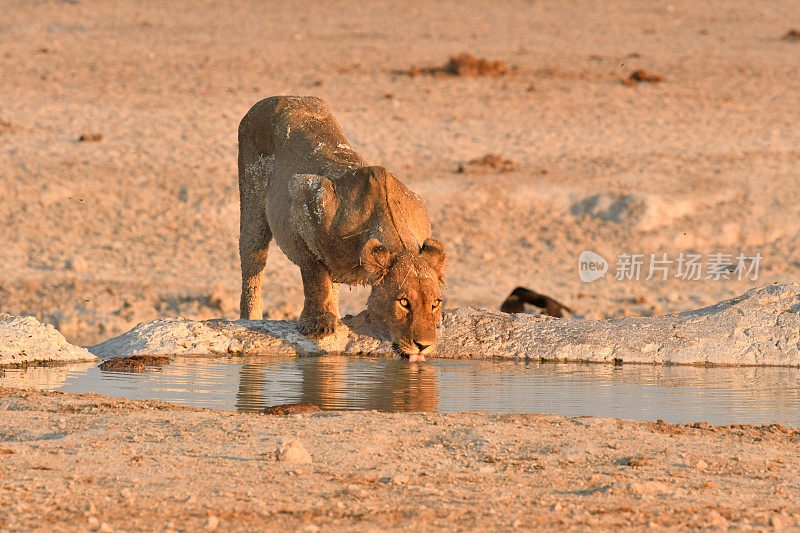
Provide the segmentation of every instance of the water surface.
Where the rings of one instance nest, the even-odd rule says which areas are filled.
[[[486,360],[434,360],[416,365],[397,359],[329,356],[281,359],[175,357],[172,364],[140,374],[102,371],[93,363],[0,370],[0,386],[22,386],[79,393],[91,392],[130,399],[156,399],[188,406],[255,412],[273,404],[310,402],[328,410],[434,411],[449,412],[467,411],[552,413],[570,416],[607,416],[649,421],[688,422],[705,421],[716,424],[738,423],[800,425],[800,369],[772,367],[712,367],[584,364]]]

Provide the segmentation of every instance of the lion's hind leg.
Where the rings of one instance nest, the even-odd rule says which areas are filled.
[[[255,216],[248,217],[242,209],[242,221],[248,220],[247,227],[242,227],[239,242],[239,248],[242,276],[242,288],[240,304],[240,317],[244,319],[259,320],[263,318],[263,307],[261,290],[268,252],[268,246],[272,236],[266,221],[266,215],[259,218]]]
[[[240,150],[239,186],[240,190],[240,227],[239,250],[241,264],[242,282],[240,309],[240,317],[244,319],[259,320],[263,319],[263,307],[261,290],[268,252],[268,247],[272,237],[266,214],[266,189],[272,170],[267,159],[262,154],[251,164]]]

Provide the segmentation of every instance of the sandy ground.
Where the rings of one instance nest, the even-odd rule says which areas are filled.
[[[695,427],[592,418],[568,418],[546,415],[327,413],[275,416],[188,409],[161,403],[111,399],[95,395],[76,395],[0,389],[0,455],[0,530],[78,531],[93,528],[107,531],[170,530],[196,531],[215,524],[222,530],[372,531],[507,530],[537,527],[581,529],[700,528],[755,530],[800,526],[798,431],[780,427]],[[311,465],[277,461],[275,452],[282,441],[298,440],[312,457]]]
[[[800,133],[796,116],[800,105],[799,44],[780,37],[799,24],[797,2],[727,2],[722,6],[698,2],[525,2],[349,3],[170,2],[16,2],[0,1],[0,184],[0,311],[32,315],[56,325],[73,343],[92,344],[158,316],[237,317],[238,297],[236,133],[239,120],[255,101],[273,94],[314,94],[328,100],[352,144],[371,162],[384,165],[426,198],[435,232],[450,252],[447,305],[496,306],[519,283],[553,296],[589,317],[657,314],[696,308],[774,281],[797,281],[800,252]],[[621,253],[763,254],[758,281],[602,280],[586,285],[577,278],[577,257],[588,248],[612,261]],[[264,289],[269,318],[296,318],[302,304],[299,271],[274,247]],[[506,62],[515,71],[500,77],[407,76],[403,70],[440,66],[459,51]],[[511,172],[457,170],[460,163],[494,152],[518,164]],[[619,82],[638,68],[662,76],[665,82],[627,86]],[[365,292],[344,290],[343,311],[358,311]],[[101,141],[78,141],[83,134],[102,134]]]
[[[799,44],[780,37],[799,24],[797,2],[558,2],[554,1],[350,2],[121,2],[0,0],[0,312],[33,315],[58,327],[72,343],[92,344],[159,316],[235,318],[238,311],[236,136],[238,121],[256,100],[275,94],[313,94],[328,100],[353,146],[373,163],[386,166],[426,199],[436,235],[450,253],[447,304],[497,307],[516,284],[554,296],[587,317],[651,315],[700,307],[775,281],[797,281],[800,258]],[[320,526],[391,529],[552,527],[607,528],[799,525],[797,434],[774,428],[690,428],[607,420],[540,416],[333,414],[279,418],[186,410],[165,405],[0,389],[0,529],[132,529],[194,529],[205,524],[234,529]],[[762,254],[759,280],[579,281],[576,259],[583,250],[597,251],[612,262],[619,253]],[[296,318],[302,303],[299,272],[273,247],[264,290],[268,318]],[[506,62],[514,71],[500,77],[407,76],[410,67],[437,67],[459,51]],[[276,463],[271,454],[283,436],[300,438],[315,460],[310,466]],[[517,163],[509,172],[458,167],[491,152]],[[637,68],[664,77],[662,83],[621,84]],[[344,291],[343,312],[359,310],[365,291]]]

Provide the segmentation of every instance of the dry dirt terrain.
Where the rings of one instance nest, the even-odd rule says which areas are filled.
[[[236,135],[239,120],[258,99],[277,94],[311,94],[328,100],[352,145],[372,163],[384,165],[426,199],[435,232],[450,252],[447,304],[497,307],[517,284],[551,295],[586,317],[649,315],[697,308],[775,281],[796,281],[800,261],[800,129],[797,124],[800,101],[800,44],[788,31],[800,26],[798,2],[595,2],[370,2],[367,6],[346,2],[96,2],[83,0],[28,2],[0,0],[0,254],[0,312],[33,315],[58,327],[72,343],[92,344],[159,316],[237,317],[239,288]],[[687,281],[673,278],[630,281],[613,280],[614,257],[623,252],[653,254],[763,254],[758,281]],[[268,318],[296,318],[303,304],[299,271],[273,246],[264,291]],[[607,278],[586,285],[577,276],[577,259],[582,250],[594,250],[613,263]],[[361,309],[364,291],[344,291],[343,312]],[[447,63],[462,51],[487,60],[481,64]]]
[[[239,289],[236,137],[239,120],[258,99],[277,94],[316,95],[328,101],[353,147],[372,163],[385,166],[426,200],[434,232],[450,253],[446,305],[497,307],[517,284],[551,296],[588,318],[646,316],[698,308],[773,282],[797,282],[800,265],[800,79],[799,2],[590,1],[294,2],[0,0],[0,312],[32,315],[55,326],[74,344],[93,344],[157,317],[237,318]],[[798,432],[779,427],[699,427],[540,415],[324,413],[284,416],[246,415],[87,396],[0,389],[0,530],[111,530],[398,529],[627,528],[775,528],[800,526]],[[615,281],[614,260],[621,253],[761,256],[759,279],[687,281],[676,277]],[[303,304],[299,271],[273,246],[263,291],[267,318],[297,318]],[[578,256],[589,249],[611,262],[607,277],[587,284],[578,278]],[[275,461],[280,439],[298,439],[311,455],[310,465]],[[343,290],[342,312],[360,311],[366,292]],[[448,60],[464,52],[487,61]]]
[[[800,527],[798,432],[781,426],[697,427],[582,417],[573,419],[549,415],[316,413],[276,416],[189,409],[156,402],[118,400],[99,396],[0,389],[0,455],[0,530],[195,531],[217,527],[226,531],[392,531],[554,529],[595,530],[700,528],[750,530]],[[297,440],[303,448],[286,446]]]

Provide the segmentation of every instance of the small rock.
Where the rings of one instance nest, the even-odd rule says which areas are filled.
[[[408,483],[409,479],[410,479],[408,475],[402,474],[396,474],[392,479],[392,483],[398,485],[402,485]]]
[[[113,528],[107,523],[103,522],[100,526],[99,531],[102,533],[111,533],[113,532]]]
[[[94,516],[90,516],[88,520],[88,524],[89,528],[94,530],[98,528],[100,524],[99,520]]]
[[[74,256],[66,259],[64,263],[64,268],[71,271],[82,272],[86,271],[88,268],[88,264],[85,259],[80,257]]]
[[[230,343],[227,349],[228,353],[235,354],[243,354],[244,350],[244,344],[241,340],[233,338],[235,339],[231,339]]]
[[[520,165],[514,161],[506,159],[499,154],[493,153],[488,153],[483,156],[458,165],[456,169],[457,173],[480,173],[490,171],[502,173],[511,172],[519,169]]]
[[[234,300],[230,297],[229,297],[223,286],[216,286],[208,297],[209,306],[220,311],[220,312],[225,313],[232,311],[235,307]]]
[[[313,524],[309,524],[305,526],[300,530],[304,533],[318,533],[320,530],[319,526]]]
[[[120,492],[120,496],[125,499],[131,499],[133,495],[129,488],[123,488]]]
[[[103,135],[99,133],[84,133],[79,136],[78,140],[81,142],[98,142],[103,140]]]
[[[495,470],[492,466],[486,465],[479,467],[479,473],[484,474],[490,474],[495,472]]]
[[[637,467],[650,466],[652,458],[644,455],[638,455],[626,459],[622,462],[625,464],[632,467]]]
[[[701,459],[695,464],[695,468],[699,470],[703,470],[707,469],[709,465],[703,460]]]
[[[276,460],[283,462],[306,464],[312,463],[312,457],[299,440],[295,440],[281,442],[275,452]]]
[[[644,82],[649,83],[660,83],[665,81],[662,76],[650,73],[643,70],[637,70],[632,73],[629,77],[622,80],[622,83],[629,86]]]
[[[709,525],[716,527],[727,527],[728,524],[728,520],[715,510],[709,512],[707,520]]]
[[[769,525],[775,529],[783,529],[786,525],[785,517],[779,514],[775,514],[769,517]]]
[[[792,29],[782,36],[782,40],[792,42],[800,42],[800,32],[796,29]]]
[[[209,515],[206,520],[204,524],[204,529],[211,531],[216,530],[219,525],[219,518],[213,515]]]
[[[263,412],[269,415],[286,415],[304,413],[320,412],[322,410],[317,406],[310,403],[295,403],[293,404],[282,404],[265,408]]]

